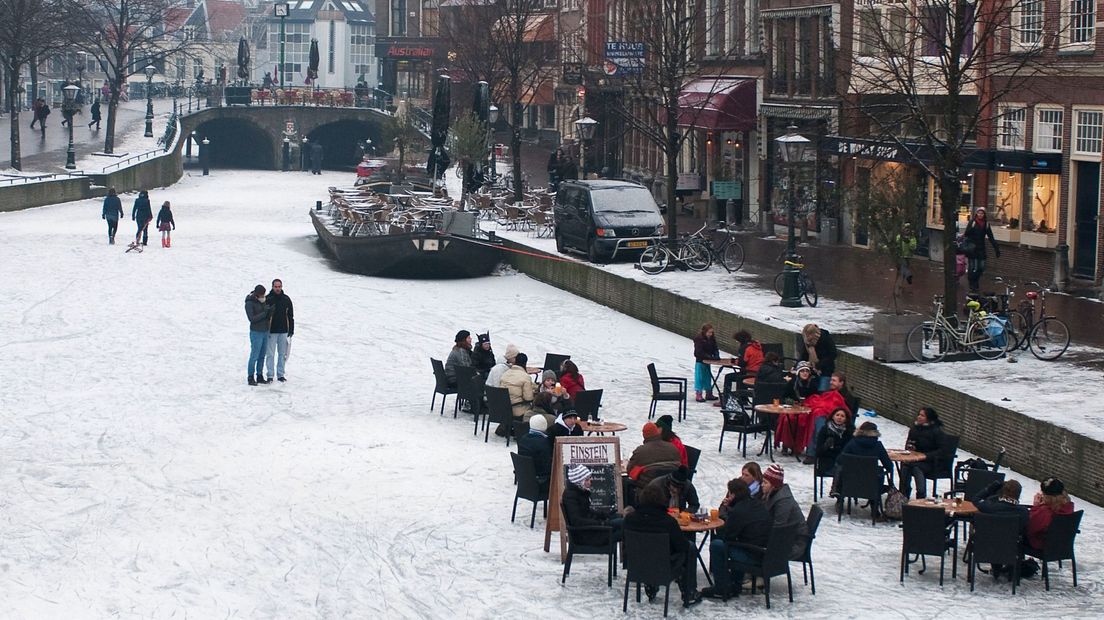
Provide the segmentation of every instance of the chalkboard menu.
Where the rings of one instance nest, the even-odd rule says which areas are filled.
[[[600,511],[621,511],[623,507],[621,480],[622,476],[619,439],[615,437],[557,437],[553,455],[553,474],[550,486],[549,514],[546,524],[545,551],[549,551],[551,535],[554,531],[560,533],[561,559],[566,558],[566,529],[560,511],[560,498],[567,482],[567,471],[570,466],[577,465],[588,467],[591,473],[591,504],[594,509]]]

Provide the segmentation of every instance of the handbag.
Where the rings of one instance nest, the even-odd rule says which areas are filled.
[[[883,513],[886,518],[897,520],[902,519],[903,513],[903,506],[906,502],[905,496],[896,488],[890,487],[884,502]]]

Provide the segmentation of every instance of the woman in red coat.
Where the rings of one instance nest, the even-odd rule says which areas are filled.
[[[1034,501],[1029,511],[1029,520],[1027,530],[1027,544],[1032,550],[1039,551],[1043,549],[1046,533],[1055,515],[1065,515],[1072,514],[1074,510],[1074,504],[1065,491],[1063,482],[1056,478],[1049,478],[1041,484],[1041,491],[1035,495]]]
[[[797,455],[802,454],[814,439],[817,419],[827,419],[836,409],[845,409],[850,419],[854,419],[854,415],[840,390],[844,385],[843,373],[837,372],[832,375],[829,391],[805,397],[804,405],[812,410],[810,414],[780,416],[777,424],[775,446],[779,445]]]
[[[583,376],[579,372],[575,363],[570,360],[565,360],[561,366],[560,385],[566,391],[571,402],[574,403],[575,397],[578,392],[586,389]]]

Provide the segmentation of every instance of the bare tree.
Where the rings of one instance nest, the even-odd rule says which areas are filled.
[[[166,58],[178,54],[187,55],[190,51],[203,46],[204,42],[192,38],[185,28],[186,17],[191,11],[185,0],[86,0],[78,4],[85,23],[83,43],[90,49],[96,50],[104,65],[110,91],[104,151],[111,154],[114,149],[116,114],[121,92],[128,77],[142,72],[147,64],[164,65]]]
[[[407,152],[418,147],[426,142],[425,137],[414,123],[406,101],[401,101],[396,114],[385,122],[382,127],[381,147],[385,150],[393,146],[398,152],[397,169],[393,179],[397,183],[401,183],[405,177],[405,164]]]
[[[23,67],[39,58],[70,45],[74,31],[70,26],[73,13],[71,0],[0,0],[0,54],[3,58],[7,79],[5,83],[7,105],[11,114],[10,133],[10,167],[22,170],[19,126],[19,80]]]

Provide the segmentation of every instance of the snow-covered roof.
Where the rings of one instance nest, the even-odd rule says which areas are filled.
[[[296,0],[290,2],[288,19],[295,21],[316,21],[320,12],[338,12],[344,15],[345,19],[350,22],[375,22],[371,5],[369,0]],[[270,13],[270,19],[275,20],[279,19]]]

